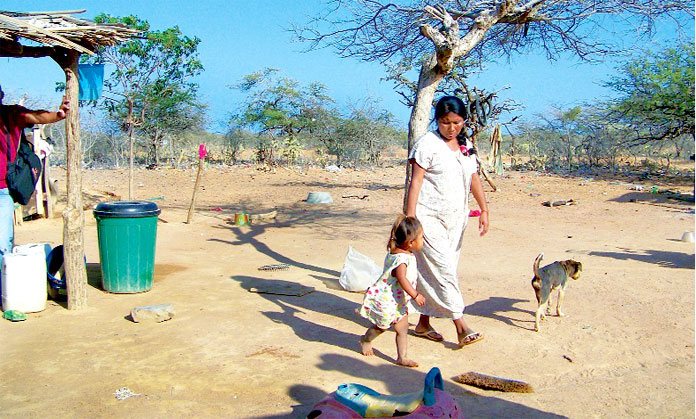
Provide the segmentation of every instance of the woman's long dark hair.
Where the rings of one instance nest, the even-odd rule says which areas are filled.
[[[466,110],[466,106],[462,100],[455,96],[443,96],[437,103],[435,107],[435,121],[452,112],[462,117],[466,123],[468,116]],[[466,141],[467,137],[466,132],[466,127],[463,127],[457,138],[459,145],[466,145]]]

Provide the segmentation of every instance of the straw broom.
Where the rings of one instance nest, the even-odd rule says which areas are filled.
[[[472,371],[454,377],[454,380],[460,383],[474,386],[486,389],[496,390],[506,392],[529,393],[533,393],[534,391],[531,385],[525,382],[494,376]]]

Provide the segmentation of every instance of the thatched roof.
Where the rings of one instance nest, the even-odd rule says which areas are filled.
[[[86,10],[75,10],[73,11],[36,12],[22,12],[0,11],[0,56],[36,56],[36,53],[24,53],[25,49],[37,48],[32,46],[27,47],[21,44],[22,39],[32,41],[45,47],[61,47],[92,55],[99,46],[107,46],[114,45],[138,34],[140,32],[122,25],[106,24],[98,24],[89,20],[74,18],[72,14],[82,13]]]

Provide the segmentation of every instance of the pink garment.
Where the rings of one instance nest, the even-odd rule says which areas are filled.
[[[7,123],[9,119],[9,133],[11,145],[10,158],[10,162],[15,160],[21,137],[21,131],[28,127],[24,122],[24,116],[29,110],[19,105],[0,105],[0,189],[7,188],[5,177],[7,172],[7,136],[8,130]]]

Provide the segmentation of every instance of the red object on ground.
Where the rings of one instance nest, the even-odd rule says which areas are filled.
[[[470,217],[477,217],[481,215],[481,212],[478,210],[471,210],[469,214]]]

